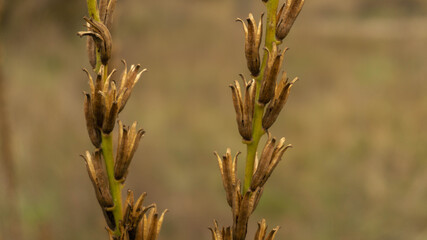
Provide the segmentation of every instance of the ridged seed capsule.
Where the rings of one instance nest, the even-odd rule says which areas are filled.
[[[282,6],[277,15],[277,17],[276,38],[280,41],[282,41],[288,34],[293,25],[301,10],[304,4],[304,0],[286,0],[286,1]]]
[[[245,34],[245,54],[247,61],[247,66],[251,73],[254,77],[258,76],[260,69],[260,61],[259,50],[262,37],[263,23],[263,15],[262,13],[261,18],[257,27],[255,20],[252,14],[250,13],[248,18],[246,19],[248,24],[247,26],[242,19],[239,18],[236,20],[242,22]]]

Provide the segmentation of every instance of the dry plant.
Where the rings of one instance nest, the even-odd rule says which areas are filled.
[[[82,156],[85,160],[90,179],[94,187],[95,193],[107,224],[106,228],[111,239],[118,240],[154,240],[158,237],[166,210],[159,214],[155,204],[144,207],[143,203],[146,193],[141,194],[135,201],[133,191],[128,190],[126,201],[122,203],[122,192],[132,158],[145,131],[138,128],[136,121],[130,126],[125,126],[119,119],[118,124],[118,138],[115,155],[113,149],[113,131],[119,114],[124,108],[131,95],[132,91],[145,69],[141,69],[141,65],[132,65],[128,71],[126,61],[120,79],[120,83],[113,80],[113,76],[116,70],[109,71],[108,66],[111,56],[113,44],[110,32],[115,8],[116,0],[87,0],[89,16],[84,18],[88,30],[77,33],[80,37],[87,36],[87,49],[90,63],[96,76],[92,78],[90,72],[84,69],[88,77],[90,89],[89,93],[84,92],[84,111],[89,137],[95,148],[92,154],[88,151]]]
[[[229,148],[226,153],[222,158],[216,153],[228,204],[231,208],[233,217],[232,226],[220,228],[215,220],[214,228],[210,228],[213,240],[242,240],[246,239],[249,218],[257,206],[263,192],[264,186],[281,159],[286,150],[292,146],[285,144],[285,137],[277,141],[267,130],[274,124],[287,100],[292,86],[298,78],[289,81],[287,73],[283,72],[279,81],[277,81],[287,47],[282,50],[279,48],[286,37],[303,6],[305,0],[286,0],[278,11],[279,0],[262,0],[266,7],[267,16],[265,30],[265,38],[263,60],[260,59],[260,47],[263,35],[264,27],[262,13],[258,25],[251,13],[246,20],[247,24],[241,19],[236,19],[242,23],[245,34],[245,54],[251,77],[251,81],[246,81],[245,77],[241,74],[243,84],[242,88],[237,80],[231,86],[232,98],[236,114],[238,130],[243,139],[243,143],[247,145],[245,172],[243,187],[237,176],[237,160],[239,152],[233,157]],[[258,224],[258,229],[255,236],[255,240],[273,240],[279,228],[275,227],[267,235],[267,226],[264,218]],[[256,155],[261,137],[267,133],[268,139],[259,157]]]

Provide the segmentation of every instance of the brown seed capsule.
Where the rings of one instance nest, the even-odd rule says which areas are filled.
[[[263,80],[261,86],[260,93],[258,101],[259,103],[264,105],[271,101],[274,96],[274,91],[276,87],[276,79],[279,71],[283,62],[284,54],[287,50],[287,48],[280,54],[275,43],[273,43],[271,52],[267,49],[266,49],[268,56],[267,64],[265,70]]]
[[[238,127],[239,132],[245,141],[251,141],[252,137],[252,126],[254,109],[256,90],[256,84],[255,80],[252,80],[248,83],[243,77],[243,75],[241,75],[243,81],[245,85],[245,95],[243,100],[241,93],[240,84],[236,80],[234,85],[230,85],[232,92],[232,97],[235,110],[236,114],[236,119]]]
[[[110,32],[106,26],[101,22],[95,21],[94,20],[90,18],[84,17],[84,19],[89,25],[89,30],[87,31],[82,31],[78,32],[79,37],[86,36],[91,36],[95,43],[98,50],[100,54],[102,64],[104,65],[108,64],[109,59],[111,58],[112,48],[112,38]]]
[[[115,161],[115,165],[114,172],[116,180],[120,181],[124,181],[126,177],[129,165],[138,146],[140,139],[144,135],[145,131],[142,129],[136,130],[136,122],[134,122],[130,129],[127,127],[122,125],[121,121],[119,121],[119,140],[116,160]]]
[[[263,128],[266,130],[270,128],[277,119],[287,100],[290,93],[291,88],[293,85],[298,79],[299,78],[296,78],[290,82],[288,80],[286,73],[284,73],[280,82],[276,87],[275,91],[274,98],[269,104],[267,107],[263,117],[262,124]]]
[[[291,147],[291,145],[285,145],[285,138],[280,139],[279,143],[276,146],[276,140],[270,134],[265,146],[255,173],[252,179],[250,189],[254,190],[260,188],[262,188],[270,176],[277,165],[280,161],[284,153],[287,149]]]
[[[144,214],[143,218],[142,219],[139,223],[135,240],[155,240],[157,239],[160,232],[164,217],[165,213],[169,210],[164,210],[160,216],[157,212],[157,208],[154,204],[149,214]]]
[[[248,24],[247,27],[243,20],[238,18],[237,21],[242,22],[245,33],[245,54],[247,61],[247,66],[251,73],[254,77],[258,76],[260,69],[260,61],[259,50],[262,37],[263,23],[262,19],[264,14],[262,14],[257,28],[255,20],[252,14],[250,13],[248,18],[246,19]]]
[[[120,104],[119,113],[122,111],[131,95],[133,88],[138,81],[140,77],[143,72],[147,71],[148,70],[144,69],[140,71],[141,66],[139,64],[137,65],[131,65],[129,72],[127,70],[127,65],[126,63],[123,59],[122,61],[124,64],[125,68],[122,74],[121,79],[120,87],[118,91],[121,96],[122,94],[122,96],[119,102]]]
[[[108,2],[108,0],[99,0],[98,7],[99,17],[102,23],[103,22],[105,25],[105,18],[107,10]]]
[[[98,148],[100,147],[102,139],[101,138],[101,134],[99,130],[95,125],[95,120],[93,114],[92,107],[91,98],[90,94],[84,92],[85,97],[84,102],[84,109],[86,124],[87,129],[89,137],[93,145]]]
[[[105,167],[102,162],[101,151],[100,149],[97,149],[93,156],[87,150],[83,157],[86,163],[87,169],[91,180],[93,184],[98,201],[102,208],[111,208],[114,204],[110,192],[108,179]]]
[[[266,239],[267,240],[274,240],[275,237],[277,233],[280,228],[280,226],[279,228],[278,226],[274,228],[269,234]]]
[[[249,218],[253,211],[255,206],[255,201],[259,194],[260,194],[261,190],[260,188],[259,188],[254,191],[249,190],[245,194],[241,202],[238,216],[234,216],[233,233],[233,240],[245,240],[247,232],[247,227]]]
[[[113,14],[115,9],[116,1],[118,0],[110,0],[108,4],[108,5],[105,17],[104,24],[108,27],[106,28],[111,29],[112,24],[113,20]]]
[[[211,232],[212,236],[212,240],[232,240],[232,232],[231,227],[224,228],[223,226],[221,229],[220,229],[216,220],[214,220],[214,228],[209,228],[209,229]]]
[[[276,38],[280,41],[282,41],[288,34],[300,12],[304,4],[304,0],[286,0],[286,1],[282,6],[277,17]]]
[[[237,175],[237,162],[238,156],[240,152],[237,153],[233,159],[231,155],[231,151],[228,147],[226,154],[226,155],[221,158],[216,152],[214,153],[217,157],[220,170],[224,187],[224,188],[226,192],[226,198],[228,203],[230,207],[233,207],[233,200],[238,182]]]
[[[266,234],[267,227],[265,219],[263,219],[259,222],[258,223],[258,228],[256,233],[255,236],[254,240],[264,240],[264,238]]]

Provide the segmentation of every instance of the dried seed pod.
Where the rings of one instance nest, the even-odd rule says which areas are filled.
[[[99,17],[102,23],[103,22],[105,25],[105,18],[107,10],[108,2],[110,0],[99,0],[98,7]]]
[[[154,204],[147,207],[142,206],[146,193],[143,193],[135,203],[134,201],[134,196],[133,191],[129,190],[125,204],[125,208],[123,216],[123,220],[121,223],[121,227],[123,230],[123,232],[127,232],[127,236],[131,239],[136,239],[138,227],[145,213],[150,209],[154,207]]]
[[[102,22],[94,21],[94,20],[90,18],[84,17],[84,20],[88,23],[89,27],[89,31],[81,31],[77,33],[80,37],[86,36],[90,36],[93,39],[100,54],[102,64],[104,65],[108,64],[109,59],[111,58],[112,48],[112,38],[110,32],[107,27]]]
[[[262,14],[257,28],[255,20],[252,14],[250,13],[248,18],[246,19],[248,24],[247,27],[242,19],[239,18],[236,20],[242,22],[245,33],[245,54],[247,61],[247,66],[251,73],[254,77],[258,76],[260,69],[260,61],[259,50],[262,37],[263,23],[263,14]]]
[[[279,71],[283,62],[284,54],[287,50],[287,48],[280,54],[275,43],[273,43],[271,52],[267,49],[266,49],[268,56],[267,64],[264,73],[263,80],[261,86],[260,93],[258,101],[259,103],[264,105],[271,101],[274,96],[274,91],[276,87],[276,79]]]
[[[259,222],[258,223],[258,228],[256,233],[255,236],[254,240],[264,240],[264,238],[266,234],[267,227],[265,219],[263,219]]]
[[[119,120],[119,140],[116,161],[115,159],[115,164],[114,173],[116,180],[124,181],[126,177],[129,165],[138,146],[140,139],[144,135],[145,131],[142,129],[136,130],[136,122],[134,122],[130,128],[122,125],[122,124]]]
[[[282,41],[288,34],[293,25],[301,10],[304,4],[304,0],[286,0],[286,1],[282,6],[279,12],[277,17],[276,38],[280,41]]]
[[[121,99],[119,102],[119,113],[122,111],[126,104],[136,83],[137,83],[140,77],[143,72],[147,71],[148,70],[144,69],[140,71],[141,66],[139,64],[137,65],[131,65],[129,72],[127,70],[127,65],[126,63],[123,59],[122,61],[124,64],[125,68],[123,72],[121,77],[121,81],[119,91],[118,91],[120,95],[122,95]]]
[[[223,226],[221,230],[220,229],[216,220],[214,220],[214,228],[209,228],[209,229],[211,232],[212,236],[212,240],[232,240],[232,232],[231,227],[224,228]]]
[[[85,155],[82,155],[85,161],[90,178],[94,187],[97,198],[99,203],[102,208],[109,208],[114,205],[110,191],[108,179],[105,167],[102,160],[101,154],[101,150],[97,149],[93,155],[88,151],[86,151]]]
[[[115,9],[116,1],[118,0],[110,0],[108,4],[108,5],[105,16],[104,23],[107,27],[109,29],[111,29],[112,24],[113,20],[113,14]]]
[[[139,223],[137,230],[137,233],[135,237],[135,240],[155,240],[157,239],[161,229],[165,213],[169,210],[164,210],[160,216],[157,212],[157,209],[155,205],[154,205],[149,214],[144,214],[143,218],[142,219]]]
[[[216,152],[214,153],[217,157],[220,170],[225,191],[226,191],[226,198],[229,205],[229,206],[233,208],[233,200],[238,197],[236,197],[235,194],[237,185],[241,186],[240,185],[237,178],[237,162],[238,156],[240,152],[237,153],[233,159],[231,155],[231,151],[228,147],[226,154],[221,158]],[[240,191],[240,186],[239,188],[239,193]]]
[[[247,232],[247,227],[250,215],[251,215],[255,208],[256,199],[258,198],[261,193],[261,188],[258,188],[254,191],[248,190],[243,197],[241,201],[239,212],[238,216],[233,216],[234,219],[233,224],[233,240],[245,240]]]
[[[92,108],[91,98],[90,94],[84,92],[85,97],[84,102],[84,111],[86,123],[86,125],[89,137],[93,145],[98,148],[100,147],[102,139],[101,138],[101,134],[99,130],[96,126]]]
[[[267,107],[263,117],[262,123],[263,129],[268,130],[273,124],[277,119],[283,107],[286,103],[287,100],[290,93],[290,90],[293,85],[298,79],[298,78],[293,79],[291,82],[289,82],[285,72],[278,86],[276,86],[274,97],[274,98],[269,104]]]
[[[89,62],[92,68],[95,69],[96,67],[96,52],[95,43],[93,39],[94,38],[87,38],[87,51]]]
[[[269,234],[266,239],[267,240],[274,240],[275,237],[277,233],[280,228],[278,225],[277,227],[273,228],[273,229]]]
[[[281,158],[286,150],[292,146],[290,145],[285,145],[285,138],[282,138],[276,146],[276,141],[269,133],[269,137],[265,146],[255,173],[253,176],[250,187],[250,189],[254,190],[263,187],[266,182],[281,159]]]
[[[232,92],[232,97],[235,110],[236,114],[236,119],[238,127],[239,132],[245,141],[252,141],[252,127],[254,108],[255,102],[256,88],[256,84],[255,80],[251,80],[248,84],[242,75],[240,75],[245,85],[245,95],[243,100],[241,93],[240,84],[236,80],[234,85],[230,85]]]

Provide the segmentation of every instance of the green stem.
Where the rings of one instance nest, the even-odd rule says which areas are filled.
[[[97,1],[95,0],[87,0],[87,4],[89,16],[95,20],[98,21],[100,21],[99,14],[97,8]]]
[[[115,179],[114,174],[114,162],[113,151],[112,134],[102,134],[102,145],[101,143],[102,152],[106,167],[109,182],[110,190],[114,202],[113,213],[115,219],[116,227],[114,232],[116,236],[120,236],[120,232],[119,223],[123,219],[122,210],[122,197],[121,193],[122,189],[122,184]]]
[[[99,14],[97,6],[97,0],[87,0],[87,4],[89,16],[96,21],[98,21],[99,23],[100,19]],[[101,57],[97,47],[96,49],[96,65],[94,70],[96,74],[99,70],[101,65]]]
[[[247,192],[250,187],[254,169],[254,165],[257,151],[260,139],[266,133],[262,126],[262,120],[265,106],[259,104],[258,101],[262,80],[263,78],[268,56],[266,51],[264,51],[263,59],[259,76],[255,79],[256,81],[256,105],[254,111],[253,121],[252,136],[252,141],[247,144],[247,153],[244,184],[243,192]],[[275,35],[276,33],[276,17],[279,0],[270,0],[266,3],[267,13],[267,19],[265,39],[265,46],[270,52],[272,48],[273,42],[277,42]]]

